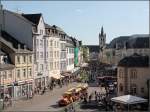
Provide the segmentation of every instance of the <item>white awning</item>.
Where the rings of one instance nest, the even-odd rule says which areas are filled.
[[[115,97],[111,99],[113,101],[118,103],[127,104],[132,104],[143,103],[148,102],[146,101],[148,100],[143,98],[130,95],[122,95],[124,96]]]
[[[59,74],[51,76],[56,79],[60,79],[64,77],[65,76],[63,76]]]

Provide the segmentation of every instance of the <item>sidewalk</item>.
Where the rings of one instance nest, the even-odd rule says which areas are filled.
[[[78,85],[79,83],[74,82],[69,84],[66,86],[65,84],[62,88],[58,87],[55,88],[51,91],[44,92],[46,93],[42,95],[35,95],[33,99],[26,100],[22,100],[14,101],[12,107],[8,107],[5,111],[24,111],[22,110],[31,111],[57,111],[61,109],[62,108],[58,108],[57,105],[57,101],[61,98],[63,93],[69,89]]]

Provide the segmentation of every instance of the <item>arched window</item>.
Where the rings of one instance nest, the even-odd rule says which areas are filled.
[[[131,72],[130,78],[133,79],[137,79],[137,73],[136,69],[132,69]]]
[[[119,73],[119,78],[123,78],[123,72],[120,68]]]

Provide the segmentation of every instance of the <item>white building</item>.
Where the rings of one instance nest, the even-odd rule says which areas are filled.
[[[47,53],[48,57],[48,64],[49,78],[51,79],[52,77],[57,79],[60,78],[60,42],[59,33],[57,28],[58,27],[54,25],[52,26],[51,26],[47,24],[45,24],[46,32],[46,36],[48,41],[48,45],[47,47],[48,55]]]
[[[74,45],[72,39],[72,37],[67,36],[66,39],[66,49],[67,55],[66,53],[67,57],[66,55],[67,59],[67,70],[68,72],[72,72],[72,71],[74,68]]]

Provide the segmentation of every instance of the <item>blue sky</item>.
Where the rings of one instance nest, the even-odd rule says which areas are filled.
[[[11,10],[16,12],[18,10],[17,9],[24,13],[42,13],[44,17],[45,22],[46,22],[51,25],[55,24],[56,25],[61,27],[69,35],[77,38],[78,39],[83,41],[83,44],[97,44],[98,46],[98,35],[100,31],[102,24],[103,26],[107,36],[107,42],[109,42],[114,38],[122,35],[143,34],[148,33],[149,31],[149,8],[148,1],[21,1],[3,1],[2,4],[3,4],[5,9]]]

